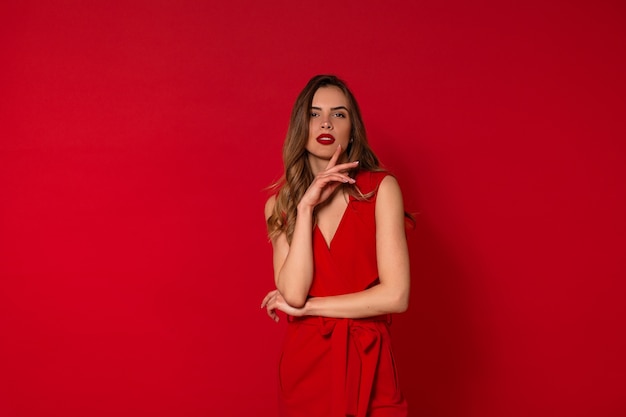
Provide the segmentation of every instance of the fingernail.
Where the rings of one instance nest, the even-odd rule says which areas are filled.
[[[358,165],[359,163],[359,161],[354,161],[354,163]]]

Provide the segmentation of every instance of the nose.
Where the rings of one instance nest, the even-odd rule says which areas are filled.
[[[324,120],[321,125],[321,128],[324,129],[329,129],[329,130],[333,128],[331,123],[327,120]]]

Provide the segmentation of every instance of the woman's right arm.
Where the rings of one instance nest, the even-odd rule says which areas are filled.
[[[284,232],[272,240],[274,274],[276,287],[287,303],[292,307],[299,308],[305,304],[312,281],[314,272],[312,239],[313,227],[313,211],[317,205],[327,200],[342,183],[354,183],[354,180],[345,173],[350,169],[354,169],[358,165],[358,161],[336,165],[342,150],[339,145],[324,171],[318,173],[298,204],[294,230],[290,245]],[[266,221],[273,212],[276,197],[272,196],[267,202],[265,208]]]
[[[298,308],[305,304],[313,276],[312,226],[313,218],[313,209],[299,206],[291,246],[288,242],[286,235],[282,233],[272,240],[274,277],[276,287],[289,305]],[[272,196],[267,202],[265,208],[266,219],[272,214],[276,198]]]

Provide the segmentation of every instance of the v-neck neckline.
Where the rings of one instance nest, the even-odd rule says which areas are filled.
[[[332,247],[332,245],[340,230],[349,209],[352,200],[352,196],[348,195],[348,201],[337,226],[334,233],[330,239],[330,241],[326,238],[316,222],[315,226],[327,249],[330,251]]]

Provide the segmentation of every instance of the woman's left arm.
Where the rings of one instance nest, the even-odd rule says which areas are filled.
[[[401,191],[396,179],[389,174],[382,181],[379,187],[375,209],[376,229],[376,247],[379,278],[379,284],[363,291],[344,295],[312,298],[307,301],[303,308],[288,312],[293,315],[311,315],[342,318],[364,318],[383,314],[404,312],[409,306],[410,278],[409,257],[405,229],[404,206]]]

